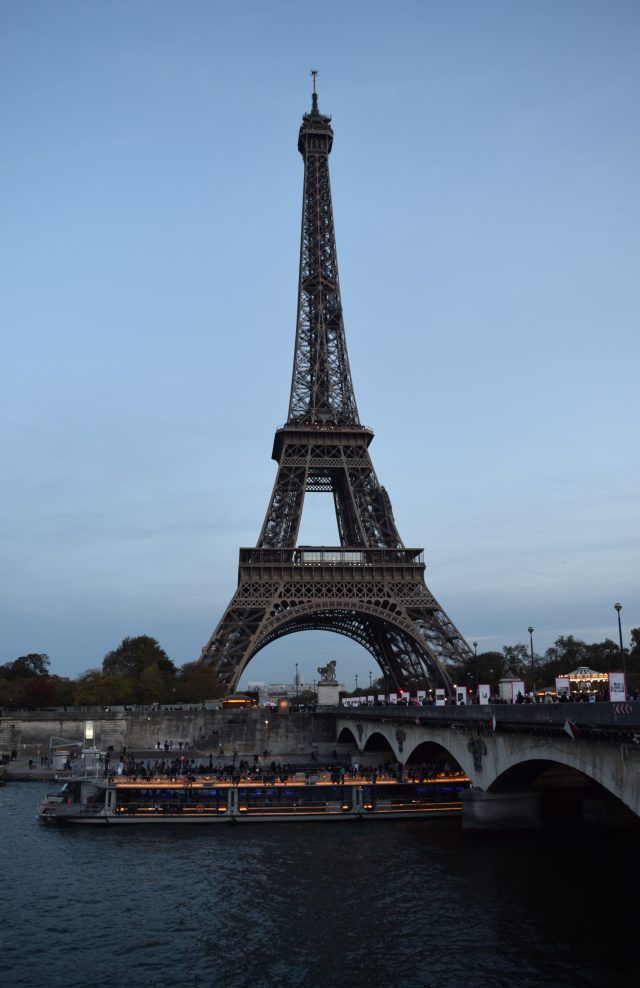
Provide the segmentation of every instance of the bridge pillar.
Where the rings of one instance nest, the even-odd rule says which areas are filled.
[[[539,830],[541,826],[540,807],[540,794],[533,792],[508,792],[492,793],[477,789],[471,789],[461,793],[462,803],[462,829],[466,831]]]

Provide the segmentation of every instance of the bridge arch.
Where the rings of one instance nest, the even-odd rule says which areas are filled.
[[[571,751],[553,753],[553,757],[534,757],[518,760],[498,774],[487,788],[488,793],[505,793],[526,790],[540,793],[542,817],[562,818],[566,822],[582,822],[586,817],[593,820],[600,817],[614,823],[637,822],[634,808],[620,790],[610,771],[601,772],[598,765],[588,765]]]
[[[528,711],[523,708],[495,708],[498,716],[487,723],[487,715],[475,709],[432,711],[391,710],[348,712],[338,718],[338,724],[358,724],[358,748],[362,751],[373,731],[384,734],[398,761],[407,766],[435,757],[453,759],[470,779],[472,792],[478,793],[479,803],[483,794],[497,806],[507,806],[511,797],[514,804],[521,795],[543,796],[548,804],[564,801],[570,807],[582,801],[586,817],[602,810],[602,822],[613,821],[615,825],[630,822],[628,809],[635,825],[640,821],[640,733],[631,717],[634,708],[629,704],[608,709],[579,711],[583,723],[578,738],[570,736],[563,725],[564,712],[553,708]],[[612,726],[606,731],[599,725],[611,722]]]
[[[436,741],[430,739],[421,742],[416,745],[408,752],[405,764],[408,773],[424,766],[427,773],[436,775],[440,772],[448,772],[455,771],[466,772],[462,766],[447,747]]]
[[[499,764],[494,765],[491,781],[487,780],[487,790],[498,791],[507,787],[513,788],[517,780],[526,780],[539,777],[542,772],[556,766],[556,772],[560,769],[570,769],[576,773],[576,778],[582,777],[596,783],[614,796],[619,796],[621,779],[619,772],[612,772],[612,768],[609,749],[595,749],[596,756],[587,760],[582,750],[571,741],[564,743],[556,740],[549,742],[545,739],[532,741],[524,758],[521,746],[513,744],[501,744]]]
[[[358,745],[358,740],[356,736],[355,729],[350,725],[346,725],[339,731],[336,741],[340,744],[352,744],[356,746]]]
[[[395,757],[395,753],[389,740],[381,731],[374,731],[368,737],[362,749],[363,753],[372,753],[388,755],[391,754]]]

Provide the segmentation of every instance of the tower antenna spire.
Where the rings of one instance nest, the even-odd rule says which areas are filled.
[[[313,88],[312,91],[312,110],[317,112],[318,108],[318,99],[316,89],[316,79],[318,74],[318,70],[313,69],[310,73],[312,77],[313,82],[312,83]]]

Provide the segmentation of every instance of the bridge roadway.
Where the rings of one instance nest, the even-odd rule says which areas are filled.
[[[369,762],[374,751],[384,759],[393,756],[401,765],[440,764],[453,759],[472,782],[463,804],[463,829],[493,830],[519,828],[536,829],[551,819],[589,823],[640,825],[640,702],[619,703],[615,702],[518,705],[418,707],[382,706],[334,709],[337,741],[353,741]]]

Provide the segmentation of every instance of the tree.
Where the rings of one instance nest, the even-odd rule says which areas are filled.
[[[594,643],[585,646],[586,660],[586,664],[598,672],[619,671],[621,667],[620,649],[618,644],[610,639],[606,639],[602,642]]]
[[[587,664],[587,646],[585,642],[570,636],[560,636],[545,654],[545,662],[551,666],[557,675],[573,671],[578,666]]]
[[[156,665],[161,673],[167,673],[173,677],[176,673],[176,667],[156,639],[145,635],[132,638],[126,637],[119,647],[105,655],[103,662],[103,672],[128,677],[138,681],[147,667]]]
[[[34,653],[29,653],[1,667],[0,672],[4,678],[11,680],[17,680],[37,676],[45,677],[49,675],[48,668],[50,664],[50,659],[46,654]]]
[[[2,674],[2,670],[7,667],[0,667],[0,707],[14,708],[22,706],[23,689],[21,681],[12,681]]]
[[[43,653],[30,653],[0,667],[0,705],[14,707],[24,706],[34,708],[58,705],[58,692],[62,693],[59,677],[50,677],[48,669],[50,662],[49,657]]]
[[[68,706],[72,705],[74,701],[75,683],[71,680],[65,677],[54,675],[49,678],[55,687],[55,692],[53,704],[57,706]]]
[[[23,692],[22,696],[24,705],[30,708],[40,708],[54,706],[56,699],[56,684],[49,676],[33,676],[24,680],[22,686]]]
[[[300,692],[297,698],[297,702],[300,704],[311,704],[317,702],[317,693],[310,688],[307,687]]]
[[[503,650],[505,665],[505,671],[508,675],[516,678],[525,676],[530,667],[531,658],[530,653],[525,644],[520,643],[512,646],[504,646]]]
[[[486,651],[474,656],[466,666],[467,671],[465,679],[459,678],[458,683],[470,687],[475,691],[477,678],[477,685],[489,685],[492,692],[497,692],[499,680],[507,673],[507,662],[503,653],[496,651]]]
[[[81,706],[105,706],[113,704],[125,704],[133,702],[134,696],[134,684],[130,678],[102,672],[101,670],[90,670],[78,677],[74,687],[73,704]]]
[[[202,702],[208,699],[214,699],[224,696],[226,690],[219,680],[214,670],[203,662],[197,661],[183,665],[177,675],[176,699],[186,702]]]
[[[175,698],[175,679],[166,672],[161,671],[158,664],[154,663],[145,667],[134,687],[134,692],[137,702],[144,704],[165,703]]]

